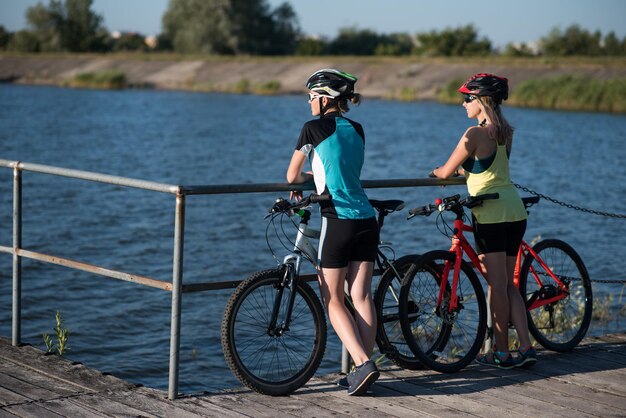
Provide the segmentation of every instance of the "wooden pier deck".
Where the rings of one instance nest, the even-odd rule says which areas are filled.
[[[333,383],[338,376],[317,377],[291,396],[277,398],[259,395],[244,389],[189,395],[173,401],[167,400],[165,392],[138,386],[54,355],[47,356],[33,347],[12,347],[7,339],[0,338],[0,417],[189,417],[282,417],[286,416],[315,417],[357,416],[362,417],[429,417],[568,417],[626,417],[626,334],[615,334],[599,338],[588,338],[574,351],[567,353],[540,351],[538,364],[530,370],[501,370],[474,365],[457,374],[444,375],[429,371],[407,371],[399,369],[386,369],[368,396],[350,397]]]

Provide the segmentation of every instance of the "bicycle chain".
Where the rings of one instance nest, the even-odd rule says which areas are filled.
[[[513,183],[515,187],[533,195],[540,197],[553,203],[557,204],[561,206],[580,211],[593,214],[598,215],[616,218],[626,218],[626,215],[605,212],[584,208],[571,204],[563,202],[545,195],[541,194],[537,192],[515,183]]]

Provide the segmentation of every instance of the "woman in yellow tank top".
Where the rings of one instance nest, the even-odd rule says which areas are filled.
[[[445,164],[434,169],[429,175],[444,179],[458,173],[466,175],[468,192],[473,196],[499,192],[499,199],[483,201],[483,205],[472,209],[472,220],[477,250],[485,271],[489,287],[489,300],[495,337],[494,350],[476,358],[479,363],[506,369],[518,366],[530,366],[536,362],[536,353],[530,342],[524,302],[513,282],[513,275],[517,252],[525,231],[527,214],[522,202],[509,176],[509,159],[513,137],[513,129],[503,116],[500,108],[502,101],[508,99],[508,79],[491,74],[475,74],[458,89],[464,96],[464,105],[468,118],[477,120],[478,125],[468,128]],[[521,345],[514,358],[509,351],[508,332],[509,321],[514,324]]]

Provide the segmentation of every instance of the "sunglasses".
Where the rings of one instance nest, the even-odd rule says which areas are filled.
[[[322,97],[322,96],[314,94],[315,93],[308,93],[309,98],[308,101],[310,104],[314,100],[318,98]]]
[[[465,103],[470,103],[478,98],[476,97],[478,96],[469,95],[465,95],[464,100]]]

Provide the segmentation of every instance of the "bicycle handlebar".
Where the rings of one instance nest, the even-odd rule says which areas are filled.
[[[269,210],[269,214],[282,213],[293,213],[297,209],[303,208],[313,203],[318,203],[322,201],[326,201],[331,200],[331,196],[327,194],[325,195],[320,195],[313,193],[308,196],[304,198],[297,202],[292,202],[281,197],[277,198],[273,206]]]
[[[424,216],[428,216],[437,210],[440,212],[457,210],[464,206],[470,208],[471,208],[481,205],[484,200],[499,199],[499,193],[492,193],[478,196],[468,196],[462,199],[459,194],[458,194],[440,199],[436,199],[435,204],[430,204],[414,208],[409,210],[408,220],[417,215]]]

